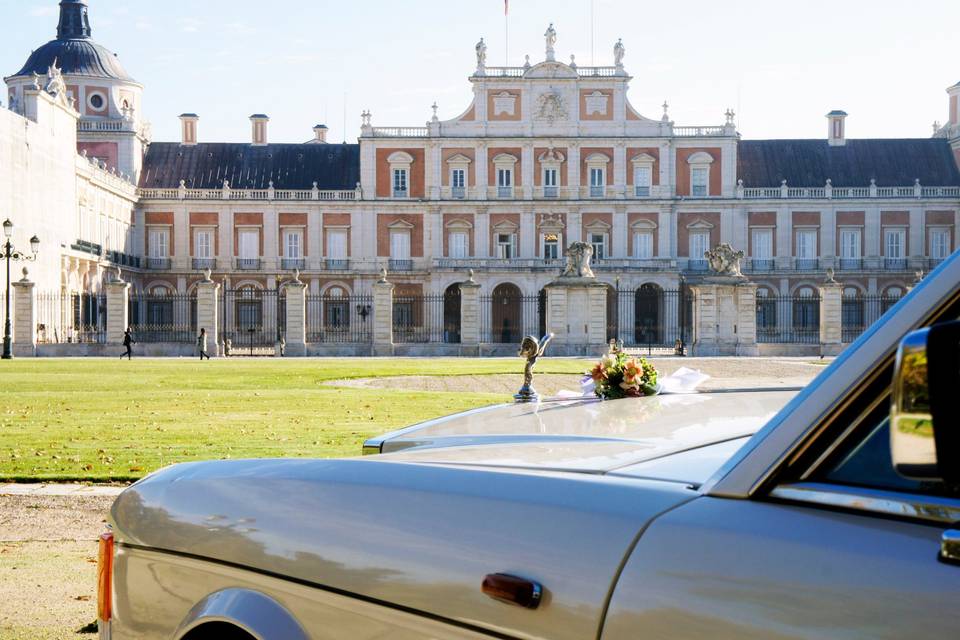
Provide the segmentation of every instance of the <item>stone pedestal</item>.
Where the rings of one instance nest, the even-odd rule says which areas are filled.
[[[35,283],[28,280],[26,274],[22,280],[12,283],[13,289],[13,335],[12,350],[14,357],[35,357],[37,341],[36,302]]]
[[[208,278],[197,283],[197,333],[202,328],[206,330],[208,341],[208,349],[218,356],[223,355],[222,347],[219,334],[219,309],[218,298],[220,285]]]
[[[843,349],[842,340],[842,305],[843,285],[835,282],[828,282],[820,285],[819,289],[820,297],[819,327],[821,350],[821,355],[832,356],[839,354]]]
[[[129,325],[129,297],[130,283],[125,282],[117,275],[115,280],[106,283],[107,312],[106,333],[106,344],[117,345],[122,344],[125,331]]]
[[[374,329],[373,334],[373,356],[394,356],[393,331],[393,299],[394,285],[386,280],[385,276],[378,282],[374,283],[373,288],[374,307],[373,312]]]
[[[474,281],[471,274],[471,279],[460,284],[461,300],[461,325],[460,330],[462,354],[466,356],[479,356],[480,330],[480,293],[481,285]]]
[[[285,356],[301,357],[306,355],[306,291],[307,285],[298,280],[285,284],[286,303]]]
[[[695,295],[693,319],[694,338],[691,355],[696,356],[757,356],[759,352],[756,336],[756,297],[757,285],[740,276],[715,276],[691,287]]]
[[[553,348],[556,352],[571,355],[595,355],[605,352],[607,340],[607,287],[592,277],[561,277],[546,286],[546,332],[554,334]]]

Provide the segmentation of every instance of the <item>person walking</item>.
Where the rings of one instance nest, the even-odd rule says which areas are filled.
[[[135,344],[136,342],[132,337],[131,329],[128,327],[125,331],[122,345],[125,347],[125,351],[120,357],[121,360],[125,355],[130,360],[132,360],[132,344]]]
[[[209,361],[210,357],[207,352],[207,335],[204,328],[200,328],[200,333],[197,340],[197,345],[201,362],[205,356]]]

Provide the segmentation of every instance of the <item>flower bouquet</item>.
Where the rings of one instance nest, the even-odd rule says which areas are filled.
[[[602,357],[600,361],[588,374],[594,385],[594,394],[603,399],[617,399],[627,397],[639,397],[659,394],[658,373],[654,366],[644,358],[634,358],[621,351],[612,351]]]

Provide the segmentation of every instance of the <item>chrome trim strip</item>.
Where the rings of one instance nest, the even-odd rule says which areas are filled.
[[[917,519],[940,524],[953,524],[960,521],[960,500],[956,499],[916,495],[890,491],[809,482],[784,485],[778,486],[769,493],[770,497],[785,501],[813,504],[889,516]]]

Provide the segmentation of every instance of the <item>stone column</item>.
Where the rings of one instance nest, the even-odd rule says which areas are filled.
[[[122,344],[125,330],[129,325],[129,296],[130,284],[122,280],[118,269],[113,281],[106,283],[107,309],[107,334],[106,338],[107,344]]]
[[[218,301],[220,285],[211,279],[211,272],[207,269],[204,279],[197,284],[197,329],[198,333],[201,328],[205,329],[208,341],[208,350],[216,355],[225,355],[220,343],[219,328],[219,305]]]
[[[393,313],[393,299],[394,285],[386,280],[386,270],[382,270],[380,280],[373,284],[373,292],[374,304],[373,317],[374,325],[373,356],[393,356],[394,352],[392,319]]]
[[[27,269],[23,269],[23,277],[20,281],[12,283],[14,289],[13,308],[13,338],[12,349],[14,357],[35,357],[37,340],[36,303],[35,283],[29,281]]]
[[[285,284],[286,305],[285,346],[285,355],[296,357],[306,356],[306,292],[307,284],[302,282],[297,271],[294,280]]]
[[[478,356],[480,339],[480,293],[481,285],[475,281],[472,269],[467,281],[460,283],[461,301],[461,325],[460,329],[462,352],[463,356]]]
[[[831,274],[827,282],[820,285],[819,290],[821,300],[820,305],[819,323],[821,354],[830,356],[839,354],[842,349],[842,299],[843,285],[834,281]]]
[[[694,316],[694,337],[692,356],[717,356],[726,355],[749,356],[760,355],[756,337],[756,295],[757,285],[741,277],[715,276],[713,282],[709,280],[691,287],[695,293]]]
[[[554,340],[558,355],[593,355],[604,351],[606,343],[607,317],[606,286],[592,278],[569,278],[561,277],[546,285],[547,301],[547,311],[546,326],[548,333],[556,334]]]

